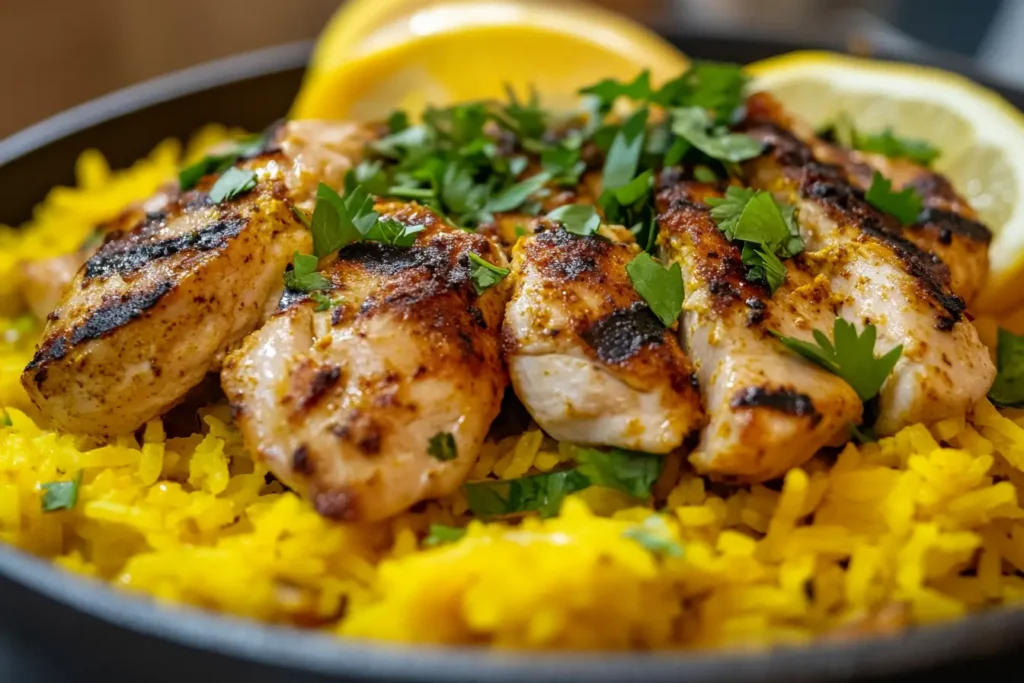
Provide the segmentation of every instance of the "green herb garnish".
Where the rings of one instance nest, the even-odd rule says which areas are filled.
[[[651,488],[660,476],[665,461],[662,456],[619,449],[600,450],[589,448],[577,448],[575,454],[578,464],[577,470],[586,477],[591,485],[617,489],[639,499],[649,498]]]
[[[497,266],[488,262],[475,253],[470,252],[469,255],[471,274],[471,279],[476,294],[480,295],[485,291],[501,282],[510,273],[509,269]]]
[[[922,139],[909,138],[896,135],[890,127],[879,133],[867,134],[858,131],[849,115],[842,113],[818,135],[830,139],[843,146],[871,153],[881,154],[890,158],[905,158],[927,167],[931,165],[941,154],[940,150],[929,142]]]
[[[342,304],[344,300],[343,298],[333,298],[319,291],[313,291],[310,298],[318,305],[314,309],[315,312],[323,312],[329,310]]]
[[[874,325],[868,323],[859,337],[854,324],[836,317],[833,330],[834,344],[820,330],[813,330],[813,336],[817,344],[812,344],[795,338],[783,336],[776,332],[772,332],[785,346],[840,377],[854,389],[862,401],[868,401],[876,396],[901,356],[903,346],[899,345],[879,357],[874,354],[877,331]]]
[[[316,271],[319,260],[316,256],[295,252],[293,259],[293,270],[286,270],[284,274],[284,283],[289,290],[297,292],[311,292],[319,290],[330,290],[333,284],[321,273]]]
[[[786,269],[780,258],[789,258],[803,250],[803,244],[795,218],[795,208],[778,203],[770,192],[730,186],[724,198],[710,198],[706,201],[712,208],[710,212],[711,217],[729,240],[743,242],[742,261],[747,267],[747,280],[766,282],[773,293],[785,281]]]
[[[915,223],[920,215],[923,207],[923,200],[913,187],[908,187],[900,192],[893,192],[892,183],[876,170],[873,175],[871,186],[865,196],[867,202],[881,211],[896,217],[902,225],[909,225]]]
[[[238,141],[233,149],[222,154],[214,155],[207,155],[197,162],[179,171],[179,186],[182,193],[192,188],[206,175],[225,172],[233,166],[238,159],[250,156],[260,151],[266,144],[265,134],[258,134],[249,136]]]
[[[457,448],[455,439],[453,434],[449,432],[439,432],[428,439],[428,454],[436,460],[444,462],[453,460],[457,458]]]
[[[848,427],[852,438],[860,444],[864,444],[873,443],[878,441],[877,435],[872,428],[863,425],[859,426],[853,423],[849,423]]]
[[[615,449],[604,451],[593,449],[576,449],[578,467],[511,480],[471,482],[463,485],[470,510],[478,516],[489,517],[536,511],[543,517],[556,515],[565,496],[592,486],[601,486],[616,489],[643,500],[650,496],[650,488],[659,477],[665,460],[660,456]]]
[[[570,204],[556,208],[545,216],[550,220],[560,223],[567,232],[581,236],[590,236],[597,232],[602,222],[594,206],[583,204]]]
[[[464,528],[453,527],[437,524],[431,524],[429,528],[429,535],[423,540],[423,545],[427,547],[433,547],[450,543],[454,543],[463,538],[466,532]]]
[[[664,519],[659,515],[651,515],[640,526],[634,527],[623,532],[623,536],[637,542],[647,550],[656,555],[677,558],[683,556],[683,550],[680,544],[672,538],[670,530]]]
[[[647,303],[651,310],[666,327],[672,326],[680,314],[684,297],[684,290],[680,264],[674,263],[666,269],[646,252],[641,252],[626,265],[626,269],[634,288]]]
[[[712,118],[701,107],[689,107],[672,110],[672,132],[687,140],[693,146],[711,158],[726,162],[737,163],[759,156],[763,149],[763,144],[751,137],[743,134],[731,133],[725,126],[715,126]]]
[[[631,181],[637,174],[644,144],[645,128],[648,116],[648,111],[645,107],[633,113],[626,121],[618,131],[607,154],[602,174],[602,191],[606,192],[625,185]]]
[[[0,427],[13,427],[13,422],[9,414],[6,409],[0,408]]]
[[[256,186],[257,174],[253,171],[232,167],[224,171],[211,188],[208,194],[211,201],[216,204],[231,200],[248,192]]]
[[[995,404],[1002,407],[1024,407],[1024,337],[1018,336],[1007,330],[999,328],[997,341],[996,356],[997,374],[994,382],[988,393],[988,398]]]
[[[312,218],[311,225],[315,256],[321,257],[334,252],[353,242],[361,241],[378,220],[379,214],[373,210],[373,199],[362,187],[356,187],[343,198],[335,191],[324,183],[320,183],[317,192],[317,201]]]
[[[44,492],[41,501],[42,512],[50,512],[74,508],[77,502],[83,474],[83,470],[78,470],[70,481],[62,481],[50,482],[41,484],[41,488]]]

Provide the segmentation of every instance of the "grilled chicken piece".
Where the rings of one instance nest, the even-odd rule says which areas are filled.
[[[904,237],[895,219],[876,210],[852,187],[843,168],[817,160],[811,147],[787,128],[790,119],[770,96],[759,94],[748,99],[747,118],[740,126],[746,133],[766,142],[767,153],[745,165],[753,186],[774,191],[783,201],[796,205],[805,242],[838,299],[838,315],[860,327],[869,323],[876,325],[878,333],[876,349],[881,353],[902,343],[903,355],[880,392],[877,431],[889,435],[909,423],[937,421],[969,412],[975,403],[986,395],[996,371],[973,326],[962,319],[965,302],[951,291],[949,270],[941,260]]]
[[[512,267],[515,291],[507,309],[503,330],[504,350],[516,394],[545,432],[560,440],[661,453],[666,453],[680,446],[688,434],[702,423],[703,417],[692,369],[673,332],[667,330],[635,291],[625,266],[639,251],[627,231],[622,230],[629,243],[573,235],[562,229],[548,226],[516,243]]]
[[[217,370],[224,353],[259,323],[265,302],[271,293],[282,288],[282,272],[296,250],[309,251],[310,234],[288,208],[280,157],[264,156],[241,164],[259,174],[256,189],[233,201],[211,206],[206,194],[216,178],[206,177],[195,190],[168,199],[160,212],[145,214],[134,228],[107,240],[80,270],[47,323],[37,352],[21,377],[27,392],[54,428],[71,432],[107,436],[131,431],[177,404],[208,372]]]
[[[405,224],[427,226],[412,247],[404,248],[366,242],[346,246],[324,270],[340,300],[322,311],[308,296],[285,292],[278,312],[227,359],[222,376],[222,385],[236,413],[247,446],[283,481],[312,500],[320,514],[346,520],[379,520],[401,512],[421,500],[450,493],[463,482],[498,411],[508,380],[500,355],[500,325],[510,287],[507,280],[477,295],[471,280],[470,252],[502,267],[508,264],[498,248],[483,236],[451,228],[429,210],[413,205],[385,204],[377,210]],[[455,448],[442,448],[450,437]]]
[[[988,251],[992,236],[989,230],[979,222],[977,214],[955,190],[947,179],[925,167],[906,159],[890,159],[883,155],[843,149],[812,136],[807,128],[792,120],[765,99],[764,105],[773,111],[773,120],[785,122],[788,129],[810,146],[816,160],[842,167],[852,185],[863,193],[869,189],[876,170],[892,182],[894,189],[913,188],[923,199],[924,208],[917,222],[894,233],[925,251],[937,255],[949,269],[951,290],[969,303],[981,288],[987,275],[989,264]]]
[[[740,248],[729,242],[711,218],[705,199],[722,195],[715,187],[691,182],[680,182],[668,171],[662,174],[659,196],[659,244],[666,260],[681,264],[685,285],[682,334],[687,349],[696,366],[709,422],[691,459],[697,470],[727,480],[756,481],[771,479],[808,460],[823,446],[841,443],[849,438],[849,424],[860,422],[862,405],[854,390],[840,378],[786,350],[768,330],[811,341],[813,328],[831,332],[834,317],[828,284],[813,274],[814,265],[799,256],[787,261],[787,281],[772,295],[765,284],[747,281]]]

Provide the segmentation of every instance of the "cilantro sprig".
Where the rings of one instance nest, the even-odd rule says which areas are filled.
[[[557,208],[546,215],[547,219],[561,224],[567,232],[581,236],[589,236],[597,233],[602,220],[593,206],[584,204],[569,204]]]
[[[785,281],[786,269],[781,259],[791,257],[801,252],[804,246],[795,217],[795,208],[776,201],[770,192],[730,186],[722,198],[708,198],[707,202],[712,208],[709,215],[729,240],[743,243],[741,258],[747,269],[747,280],[766,282],[773,293]]]
[[[834,344],[822,331],[814,330],[813,334],[816,344],[772,332],[785,346],[840,377],[854,389],[862,401],[867,402],[875,397],[900,358],[903,348],[900,344],[877,358],[874,352],[877,330],[873,324],[865,325],[863,332],[858,336],[855,325],[841,318],[836,318],[833,329]]]
[[[52,512],[72,509],[76,506],[82,481],[83,471],[79,469],[70,480],[49,482],[41,484],[43,495],[41,499],[41,507],[43,512]]]
[[[475,253],[470,252],[469,257],[472,284],[477,295],[481,294],[488,289],[498,284],[509,275],[510,270],[490,263]]]
[[[890,158],[904,158],[922,165],[928,167],[941,155],[941,151],[929,142],[925,140],[896,135],[891,127],[876,133],[865,133],[858,131],[849,115],[844,112],[840,115],[819,134],[833,140],[841,145],[865,152],[880,154]]]
[[[308,254],[302,254],[296,251],[293,257],[293,269],[284,271],[284,285],[290,290],[296,292],[312,292],[332,289],[332,284],[322,273],[316,272],[319,260],[316,256]]]
[[[184,168],[179,171],[179,189],[184,192],[192,188],[206,175],[226,172],[240,159],[248,157],[258,153],[266,146],[267,140],[263,133],[246,137],[240,140],[229,150],[221,154],[207,155],[198,161]]]

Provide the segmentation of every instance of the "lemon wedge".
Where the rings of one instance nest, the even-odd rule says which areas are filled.
[[[355,7],[339,13],[322,34],[304,84],[294,104],[291,117],[366,120],[382,118],[398,107],[415,112],[427,104],[442,105],[471,100],[504,97],[507,85],[522,95],[534,86],[550,107],[574,106],[577,88],[606,78],[633,79],[642,69],[650,69],[653,82],[668,80],[685,70],[689,62],[683,54],[644,26],[606,10],[586,4],[527,1],[452,1],[421,7],[419,2],[400,3],[408,11],[400,11],[386,2],[376,9]]]
[[[971,307],[977,311],[995,313],[1024,305],[1024,287],[1016,286],[1015,280],[1024,273],[1024,115],[1001,96],[961,76],[938,69],[900,63],[885,62],[823,52],[796,52],[752,64],[748,68],[756,88],[772,92],[782,103],[816,127],[826,123],[845,111],[861,130],[876,132],[890,127],[899,135],[927,140],[943,152],[934,167],[948,177],[973,206],[994,235],[990,250],[991,270],[986,286]]]

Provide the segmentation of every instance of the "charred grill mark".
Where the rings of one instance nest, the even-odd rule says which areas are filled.
[[[918,219],[917,227],[925,227],[929,229],[938,231],[940,243],[950,244],[954,235],[958,235],[970,240],[986,245],[990,243],[992,235],[988,228],[980,222],[969,219],[954,212],[932,207],[926,207]]]
[[[351,491],[330,490],[317,493],[313,496],[314,509],[323,517],[337,521],[354,521],[357,516],[355,504],[355,496]]]
[[[762,154],[771,156],[781,165],[785,167],[800,167],[808,165],[814,161],[812,150],[789,131],[773,122],[760,120],[747,121],[741,128],[746,134],[762,142],[766,146]]]
[[[618,364],[627,361],[645,347],[659,345],[664,341],[665,328],[646,304],[638,302],[628,308],[618,310],[598,321],[581,334],[582,339],[594,350],[602,361],[611,364]]]
[[[563,228],[545,231],[537,235],[528,247],[531,254],[531,259],[545,275],[562,280],[577,280],[589,273],[597,272],[597,263],[612,247],[611,243],[597,237],[572,235]]]
[[[341,376],[341,369],[337,366],[330,366],[317,370],[310,381],[308,391],[302,399],[301,403],[303,408],[309,408],[322,398],[327,391],[337,384]]]
[[[306,292],[296,291],[286,287],[282,293],[277,308],[278,311],[284,311],[299,303],[309,300],[309,296]]]
[[[314,464],[310,457],[309,451],[306,445],[302,444],[293,452],[292,459],[292,467],[295,472],[307,476],[314,474]]]
[[[26,372],[44,363],[63,358],[66,354],[68,346],[73,346],[102,336],[123,326],[139,317],[175,287],[174,282],[164,281],[151,290],[123,295],[111,301],[106,301],[81,323],[74,328],[69,337],[60,336],[44,342],[26,367]]]
[[[762,407],[787,414],[800,417],[810,417],[813,424],[817,424],[822,418],[821,414],[817,412],[810,397],[805,394],[799,393],[791,389],[768,389],[764,387],[748,387],[736,393],[730,401],[730,407],[734,409]]]
[[[339,261],[357,264],[370,273],[387,277],[393,277],[408,271],[422,268],[429,272],[433,280],[445,281],[456,287],[469,282],[469,268],[468,255],[463,254],[457,259],[458,265],[453,265],[451,255],[451,244],[445,244],[443,240],[435,240],[424,246],[398,247],[375,242],[360,242],[349,245],[340,250],[338,254]]]
[[[755,326],[763,322],[766,316],[767,305],[762,300],[752,297],[746,300],[745,303],[748,309],[747,320],[748,326]]]
[[[884,216],[864,200],[863,193],[852,186],[838,166],[810,160],[802,164],[801,193],[804,197],[817,200],[845,222],[856,226],[866,235],[886,245],[903,263],[909,275],[915,278],[923,289],[942,311],[937,317],[936,328],[948,332],[962,317],[966,304],[948,288],[950,278],[948,269],[937,256],[920,248],[902,236],[901,229],[888,217]],[[791,166],[790,160],[813,159],[809,148],[790,133],[773,124],[760,122],[747,130],[769,129],[780,140],[785,140],[775,147],[775,159],[785,166]]]
[[[85,281],[114,274],[124,275],[138,271],[155,260],[167,258],[185,250],[200,251],[208,251],[224,247],[229,239],[238,235],[247,223],[239,217],[226,220],[218,221],[199,230],[157,242],[137,242],[130,236],[126,239],[109,241],[87,262],[85,270]]]

